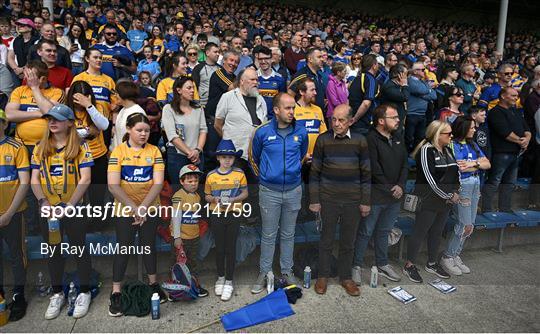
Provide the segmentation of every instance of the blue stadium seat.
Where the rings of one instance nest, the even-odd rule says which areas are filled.
[[[408,236],[412,234],[414,222],[414,218],[406,216],[399,216],[395,225],[395,227],[397,227],[402,230],[403,236]]]
[[[524,190],[528,190],[530,187],[531,182],[531,178],[518,178],[516,182],[516,185],[519,189]]]
[[[540,211],[526,210],[517,210],[513,212],[522,219],[522,222],[519,222],[515,225],[522,227],[532,227],[539,226],[540,224]]]
[[[518,222],[522,221],[522,218],[512,213],[500,212],[487,212],[482,215],[488,220],[486,228],[490,229],[495,228],[502,228],[512,224],[518,224]]]

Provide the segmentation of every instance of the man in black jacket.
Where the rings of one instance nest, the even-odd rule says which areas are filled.
[[[402,64],[392,66],[389,72],[390,79],[382,86],[381,93],[381,100],[383,104],[390,104],[394,105],[399,116],[398,130],[393,135],[394,137],[401,138],[404,134],[404,124],[407,112],[406,108],[406,104],[409,99],[410,94],[408,85],[407,74],[408,70],[406,66]]]
[[[373,122],[375,126],[370,132],[367,137],[371,167],[371,212],[361,223],[359,227],[356,242],[355,256],[353,264],[352,277],[356,284],[360,284],[361,278],[360,274],[364,256],[369,241],[374,234],[376,262],[379,274],[393,281],[400,281],[400,277],[388,263],[388,236],[400,211],[400,200],[403,195],[408,172],[407,151],[403,139],[398,137],[394,137],[395,132],[399,129],[400,121],[398,113],[394,106],[383,104],[374,109]]]
[[[531,137],[531,133],[521,113],[517,110],[515,106],[519,96],[516,89],[509,87],[505,87],[500,91],[498,105],[489,111],[488,123],[492,148],[492,158],[491,163],[492,167],[489,172],[482,194],[482,206],[483,212],[488,212],[492,211],[492,202],[498,187],[502,183],[499,197],[499,210],[505,212],[511,212],[512,190],[517,178],[518,166],[518,157],[527,149]]]

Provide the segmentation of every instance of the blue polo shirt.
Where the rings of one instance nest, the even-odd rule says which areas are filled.
[[[118,43],[112,47],[103,43],[101,44],[96,44],[95,48],[101,51],[103,56],[102,65],[101,69],[102,73],[109,76],[116,81],[117,79],[114,67],[112,63],[113,56],[120,56],[128,59],[134,62],[134,57],[127,47],[123,46]]]

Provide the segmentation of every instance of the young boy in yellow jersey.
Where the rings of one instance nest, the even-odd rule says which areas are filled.
[[[200,239],[199,230],[199,224],[200,215],[203,210],[201,203],[201,198],[197,192],[199,185],[199,177],[203,174],[198,167],[192,164],[188,164],[181,168],[179,175],[182,188],[175,193],[172,198],[172,202],[174,210],[171,219],[171,234],[174,239],[174,244],[175,248],[180,248],[182,244],[187,257],[187,265],[198,286],[198,297],[204,297],[208,296],[208,291],[201,286],[197,278],[200,265],[199,261],[197,257]]]
[[[9,321],[16,321],[25,316],[27,305],[24,295],[24,289],[26,278],[26,260],[24,239],[25,235],[22,217],[22,212],[26,207],[25,198],[29,185],[30,178],[28,152],[22,143],[10,137],[5,136],[4,132],[8,124],[4,110],[0,109],[0,192],[3,196],[0,196],[0,255],[2,250],[3,239],[9,247],[12,259],[12,268],[14,286],[13,291],[13,301],[10,305]],[[3,254],[0,258],[0,295],[5,299],[3,279]]]
[[[243,206],[242,201],[246,199],[248,195],[247,181],[244,173],[241,169],[233,167],[235,159],[242,156],[243,150],[237,151],[231,140],[222,140],[218,145],[215,154],[220,166],[210,172],[207,177],[205,187],[205,199],[210,205],[209,209],[211,228],[214,236],[216,248],[216,265],[218,273],[218,278],[215,284],[215,295],[221,296],[221,300],[227,301],[232,297],[233,287],[233,278],[236,260],[236,242],[243,213]]]

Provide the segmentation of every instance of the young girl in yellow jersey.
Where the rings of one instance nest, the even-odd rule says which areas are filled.
[[[103,132],[109,127],[109,121],[103,113],[103,109],[102,105],[97,104],[93,90],[89,83],[80,80],[72,83],[67,95],[67,105],[75,112],[75,125],[80,138],[87,142],[93,157],[94,163],[91,174],[92,184],[89,190],[89,201],[92,206],[97,206],[103,204],[107,181],[107,165],[108,161],[107,156],[108,151],[104,141]]]
[[[48,127],[44,136],[34,150],[31,161],[32,174],[31,179],[31,186],[43,213],[52,206],[66,208],[66,214],[75,212],[69,209],[82,204],[83,197],[91,181],[91,169],[93,162],[91,153],[87,145],[81,142],[74,123],[75,119],[73,111],[67,105],[59,104],[50,109],[44,116],[48,121]],[[55,240],[50,239],[49,221],[45,220],[41,222],[43,238],[48,247],[48,262],[50,278],[53,291],[45,316],[49,320],[57,317],[65,303],[65,298],[62,289],[62,280],[66,255],[73,255],[77,264],[77,271],[80,282],[80,293],[77,298],[73,315],[76,319],[82,317],[88,312],[91,299],[89,284],[91,271],[91,260],[86,246],[86,239],[87,221],[79,218],[63,215],[59,220],[60,236]],[[65,243],[60,244],[64,233],[68,236],[69,247],[66,253]]]
[[[116,238],[121,251],[114,256],[113,271],[113,284],[109,308],[109,315],[116,317],[122,315],[120,299],[121,295],[121,286],[130,256],[133,252],[129,250],[134,248],[135,236],[138,232],[139,242],[135,252],[142,255],[151,289],[159,294],[161,303],[168,299],[157,282],[156,271],[156,258],[155,243],[157,224],[156,211],[159,204],[159,195],[163,185],[164,177],[164,164],[161,153],[157,147],[148,143],[150,132],[150,123],[146,115],[139,113],[128,116],[126,123],[127,132],[123,138],[123,142],[112,151],[109,161],[108,174],[108,181],[109,189],[115,199],[117,208],[115,221]]]
[[[233,278],[236,260],[236,243],[242,215],[242,201],[246,199],[248,195],[246,176],[241,169],[233,167],[235,159],[242,156],[242,150],[237,151],[231,140],[222,140],[219,144],[215,153],[220,166],[209,173],[206,180],[205,189],[205,199],[210,205],[209,209],[211,228],[215,240],[216,252],[216,265],[218,273],[218,278],[215,284],[215,295],[221,296],[221,300],[227,301],[232,297],[233,289]]]

